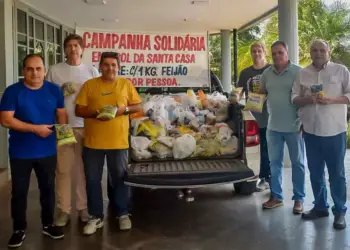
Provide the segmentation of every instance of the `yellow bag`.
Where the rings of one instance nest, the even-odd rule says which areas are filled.
[[[57,143],[58,147],[64,145],[77,143],[76,138],[75,138],[72,126],[68,124],[60,125],[61,124],[55,124]]]
[[[245,107],[244,110],[247,110],[255,112],[262,113],[263,108],[265,100],[265,95],[263,94],[259,94],[250,92],[248,95],[247,102]]]
[[[104,106],[101,112],[98,114],[97,119],[101,119],[101,118],[105,120],[111,120],[115,118],[118,108],[117,107],[109,106]]]
[[[142,121],[138,127],[136,134],[138,136],[142,135],[148,137],[152,140],[154,140],[160,136],[165,136],[166,132],[164,128],[163,127],[159,125],[155,125],[151,120],[145,120],[147,121]]]
[[[68,81],[70,82],[65,82],[61,87],[61,88],[63,92],[64,96],[70,96],[76,93],[77,87],[77,83],[73,82],[72,82]]]

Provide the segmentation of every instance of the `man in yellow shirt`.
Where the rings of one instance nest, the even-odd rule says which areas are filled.
[[[129,143],[128,139],[129,131],[129,114],[139,112],[141,108],[141,99],[132,83],[126,79],[118,77],[117,73],[120,67],[117,53],[113,52],[102,52],[100,63],[101,77],[91,79],[85,82],[76,100],[76,106],[75,110],[76,116],[84,118],[85,130],[83,157],[87,188],[88,207],[88,211],[91,217],[84,229],[84,234],[89,235],[94,234],[98,228],[103,227],[103,202],[101,182],[105,157],[107,158],[108,177],[113,190],[114,199],[112,201],[118,210],[119,218],[119,225],[121,230],[127,230],[131,229],[131,223],[128,213],[128,189],[124,182],[124,178],[128,161],[128,153]],[[118,108],[114,118],[109,120],[99,119],[97,117],[105,106],[112,106]]]

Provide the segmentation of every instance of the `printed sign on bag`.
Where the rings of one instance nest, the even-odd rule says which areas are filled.
[[[209,87],[210,83],[209,72],[209,62],[208,55],[207,34],[186,34],[172,35],[156,33],[152,34],[134,33],[121,33],[94,31],[81,29],[77,29],[76,33],[83,37],[84,45],[85,49],[83,59],[83,63],[92,64],[98,69],[101,53],[105,51],[113,51],[118,53],[121,65],[119,75],[128,79],[133,83],[135,87]]]

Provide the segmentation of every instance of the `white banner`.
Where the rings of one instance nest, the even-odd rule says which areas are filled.
[[[83,59],[83,63],[92,64],[98,68],[101,53],[105,51],[113,51],[118,53],[121,65],[119,75],[128,79],[137,87],[210,87],[209,72],[209,64],[207,38],[207,34],[198,34],[194,35],[188,34],[173,35],[159,34],[123,33],[106,32],[77,29],[76,33],[83,37],[84,45],[85,49]]]

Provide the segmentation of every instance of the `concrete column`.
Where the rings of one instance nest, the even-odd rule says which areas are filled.
[[[278,0],[278,19],[279,35],[279,39],[287,43],[289,48],[289,58],[293,63],[298,64],[299,62],[299,56],[298,49],[299,51],[298,40],[298,0]]]
[[[278,0],[278,21],[279,35],[279,39],[287,43],[289,51],[289,57],[290,61],[296,64],[299,64],[299,56],[298,33],[298,0]],[[291,166],[290,157],[287,147],[285,147],[285,151],[284,164],[287,168]]]
[[[231,67],[231,41],[230,36],[231,38],[231,31],[229,30],[222,30],[221,33],[221,66],[222,78],[221,80],[223,85],[224,91],[230,93],[232,89],[231,82],[232,73],[231,72],[232,68]]]
[[[13,71],[14,54],[13,47],[13,9],[12,11],[13,4],[13,0],[0,0],[0,99],[6,87],[13,83]],[[0,168],[8,168],[8,135],[7,130],[0,126]]]

